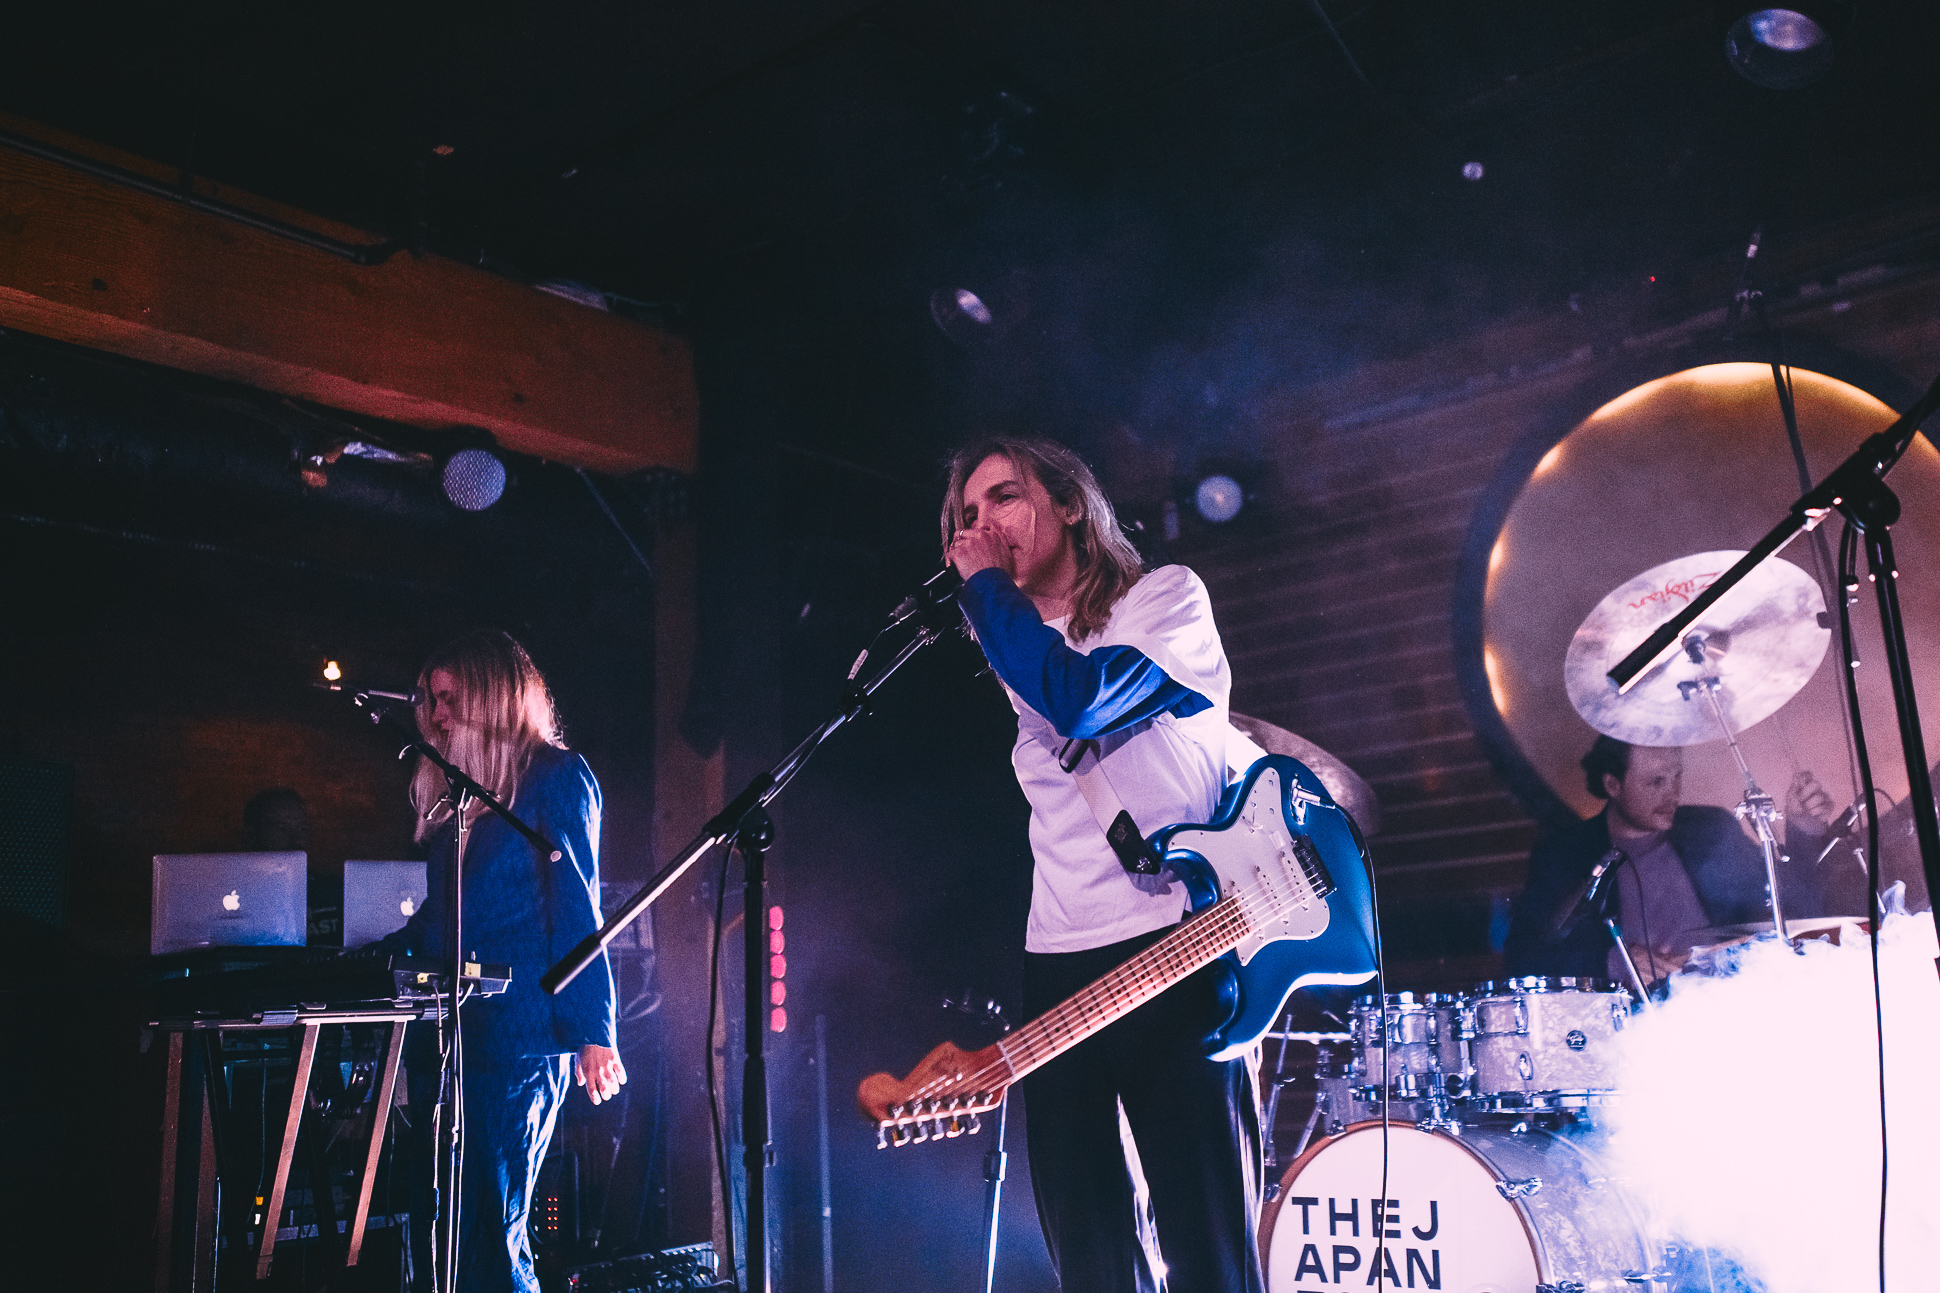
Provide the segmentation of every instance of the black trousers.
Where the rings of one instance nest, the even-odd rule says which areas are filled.
[[[1040,1222],[1064,1293],[1120,1293],[1166,1289],[1170,1293],[1262,1293],[1264,1286],[1256,1240],[1262,1186],[1259,1111],[1251,1075],[1244,1059],[1218,1063],[1205,1059],[1201,1038],[1220,1015],[1212,973],[1203,970],[1028,1076],[1020,1085],[1025,1099],[1027,1146]],[[1108,946],[1075,953],[1025,954],[1024,978],[1025,1013],[1033,1018],[1170,932],[1161,931]],[[1147,1190],[1139,1199],[1119,1124],[1122,1105]],[[1161,1269],[1154,1270],[1147,1243],[1156,1247]]]

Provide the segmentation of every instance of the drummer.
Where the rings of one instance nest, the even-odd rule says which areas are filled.
[[[1763,855],[1727,808],[1681,804],[1682,748],[1634,746],[1603,734],[1581,760],[1589,792],[1607,802],[1603,812],[1540,840],[1531,853],[1524,891],[1516,903],[1505,948],[1506,971],[1511,975],[1578,976],[1628,982],[1628,974],[1602,920],[1615,914],[1642,979],[1654,983],[1678,969],[1691,954],[1692,932],[1710,926],[1770,920]],[[1820,915],[1824,897],[1809,864],[1818,857],[1825,838],[1832,800],[1809,771],[1796,774],[1786,797],[1787,849],[1801,864],[1780,870],[1781,895],[1789,915]],[[1614,845],[1629,858],[1600,896],[1597,910],[1558,938],[1552,934],[1578,898],[1593,867]]]

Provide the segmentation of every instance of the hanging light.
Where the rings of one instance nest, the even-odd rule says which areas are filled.
[[[1238,515],[1244,503],[1244,493],[1240,484],[1232,477],[1222,474],[1213,474],[1202,479],[1196,487],[1194,499],[1196,509],[1206,521],[1217,524],[1228,522]]]
[[[983,298],[967,287],[942,287],[931,294],[930,305],[932,319],[943,333],[958,344],[970,345],[983,341],[993,332],[996,314]]]
[[[1834,43],[1827,27],[1807,13],[1788,8],[1770,8],[1745,13],[1730,28],[1724,41],[1727,60],[1736,72],[1755,84],[1774,90],[1796,89],[1817,81],[1828,72],[1834,57]]]
[[[485,449],[473,447],[459,450],[447,459],[441,471],[441,487],[447,499],[461,509],[472,512],[482,511],[494,505],[504,494],[508,479],[505,465],[495,454]]]

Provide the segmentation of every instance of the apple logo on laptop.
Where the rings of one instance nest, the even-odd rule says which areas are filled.
[[[242,904],[238,890],[233,889],[220,900],[225,913],[225,918],[231,913],[239,913]]]
[[[411,897],[407,895],[402,900],[399,905],[400,912],[407,918],[414,914],[415,909],[415,905]]]

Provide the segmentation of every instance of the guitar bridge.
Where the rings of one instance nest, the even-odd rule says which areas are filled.
[[[1334,892],[1337,887],[1326,867],[1318,848],[1308,836],[1293,836],[1293,853],[1316,897],[1323,898]]]

